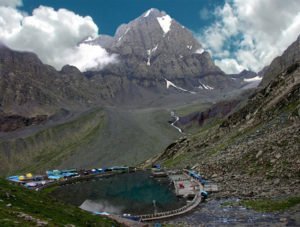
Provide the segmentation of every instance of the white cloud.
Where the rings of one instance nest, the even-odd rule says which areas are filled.
[[[108,55],[105,49],[100,46],[95,46],[87,44],[81,44],[76,52],[71,52],[69,56],[70,56],[69,61],[80,69],[100,69],[107,65],[107,64],[114,63],[117,61],[115,55]]]
[[[219,60],[215,60],[215,64],[221,68],[224,71],[229,74],[233,74],[237,72],[242,72],[240,71],[244,70],[244,67],[238,63],[235,59],[224,58],[224,59]]]
[[[231,73],[235,70],[247,69],[258,71],[271,62],[274,58],[282,53],[292,42],[296,40],[300,32],[300,5],[298,0],[253,0],[249,1],[239,0],[227,0],[223,7],[216,8],[214,14],[217,19],[212,25],[208,27],[198,36],[205,49],[208,49],[216,60],[216,64],[222,68],[226,72]],[[223,56],[227,58],[222,60]],[[235,71],[237,74],[239,71]]]
[[[202,43],[204,46],[204,47],[208,48],[215,53],[222,51],[224,42],[226,38],[224,35],[218,32],[215,31],[220,29],[218,24],[214,25],[216,26],[207,29],[204,33],[204,38],[202,39]]]
[[[23,6],[22,5],[22,0],[0,0],[0,6],[11,7]]]
[[[95,68],[101,68],[107,64],[112,63],[116,61],[116,56],[108,54],[106,50],[99,46],[90,46],[87,44],[80,44],[80,42],[90,37],[94,38],[98,36],[98,27],[89,16],[83,17],[65,9],[54,10],[50,7],[41,6],[33,11],[31,15],[26,15],[18,10],[11,7],[0,7],[0,40],[13,49],[30,51],[34,52],[40,57],[42,61],[59,69],[66,64],[76,65],[82,71]]]
[[[6,7],[0,7],[0,39],[4,41],[17,34],[21,29],[21,25],[20,23],[24,16],[19,12],[16,10],[12,8]]]

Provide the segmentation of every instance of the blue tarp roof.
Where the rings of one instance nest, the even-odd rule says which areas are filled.
[[[48,178],[50,179],[57,180],[64,177],[65,176],[59,175],[49,175]]]
[[[129,167],[123,166],[112,166],[114,167],[110,167],[110,169],[124,169]]]

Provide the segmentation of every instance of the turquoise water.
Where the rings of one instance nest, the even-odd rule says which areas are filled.
[[[183,206],[187,203],[184,199],[176,197],[172,183],[167,179],[159,179],[151,178],[149,172],[139,172],[135,173],[129,173],[112,176],[108,178],[101,178],[60,187],[53,192],[53,196],[64,201],[80,207],[86,210],[98,212],[106,212],[118,214],[128,213],[133,214],[141,214],[157,212],[175,209]]]

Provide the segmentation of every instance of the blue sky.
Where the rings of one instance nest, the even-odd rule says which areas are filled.
[[[123,23],[127,23],[140,15],[144,12],[151,8],[157,8],[160,10],[166,11],[169,15],[194,32],[199,32],[206,26],[212,23],[212,18],[203,19],[200,12],[207,10],[206,12],[210,11],[210,16],[216,6],[221,6],[224,4],[224,0],[213,0],[215,1],[207,0],[25,0],[22,9],[30,13],[31,12],[40,5],[50,6],[56,9],[65,8],[74,12],[82,16],[90,15],[98,26],[101,34],[108,34],[113,35],[118,26]]]
[[[113,35],[120,24],[127,23],[134,19],[150,8],[156,8],[166,11],[169,15],[180,23],[194,32],[195,37],[201,44],[203,48],[211,54],[215,64],[227,73],[238,73],[245,69],[258,72],[265,66],[269,65],[274,58],[282,53],[299,36],[300,26],[300,4],[298,0],[185,0],[0,0],[0,42],[15,50],[28,51],[36,53],[42,61],[59,69],[65,64],[73,64],[83,71],[95,67],[100,68],[109,63],[116,62],[116,57],[108,53],[103,47],[85,45],[81,42],[89,37],[94,38],[102,34]]]

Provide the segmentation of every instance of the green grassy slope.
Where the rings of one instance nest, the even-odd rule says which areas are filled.
[[[211,106],[213,104],[208,102],[207,103],[195,102],[193,103],[187,104],[180,106],[176,107],[175,110],[178,116],[183,116],[196,112],[200,112],[205,110]]]
[[[124,109],[112,107],[110,108],[106,108],[105,113],[107,117],[102,129],[98,131],[93,141],[86,146],[84,150],[79,151],[75,153],[67,159],[63,161],[60,167],[70,167],[74,166],[87,167],[97,167],[113,165],[135,165],[158,153],[166,147],[170,143],[182,135],[178,131],[169,125],[168,120],[170,119],[170,115],[169,111],[162,109]]]
[[[83,149],[92,139],[96,131],[100,130],[103,124],[105,116],[102,109],[94,109],[68,122],[44,129],[30,135],[11,139],[9,140],[0,139],[0,173],[4,175],[16,173],[24,173],[24,171],[43,171],[49,168],[58,166],[63,159],[67,158],[70,154],[78,149]]]
[[[106,166],[113,165],[135,165],[156,154],[162,150],[170,143],[182,135],[179,132],[169,125],[170,114],[169,110],[152,108],[146,109],[129,109],[109,107],[105,108],[97,108],[80,114],[72,119],[56,125],[42,127],[42,129],[32,131],[24,133],[20,136],[0,137],[0,175],[24,174],[26,172],[41,173],[48,169],[55,168],[85,168]]]
[[[0,178],[0,226],[39,226],[57,226],[99,226],[117,226],[119,225],[110,219],[93,215],[78,208],[73,206],[67,205],[51,198],[42,192],[37,192],[16,186]]]

